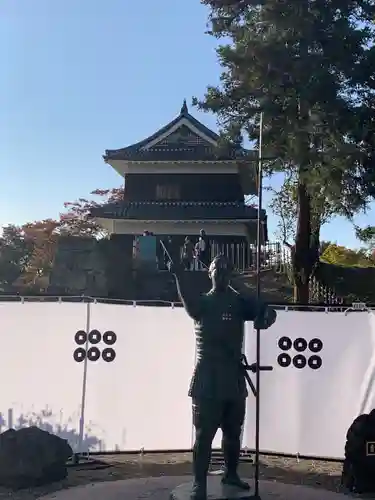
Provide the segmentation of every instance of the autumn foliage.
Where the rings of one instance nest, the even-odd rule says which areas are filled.
[[[124,188],[115,188],[113,189],[102,190],[98,189],[90,193],[94,197],[99,198],[99,200],[81,198],[72,202],[67,202],[63,205],[67,212],[60,214],[59,227],[59,232],[70,235],[79,236],[90,236],[95,237],[104,235],[103,229],[92,219],[89,218],[90,211],[94,208],[102,206],[105,204],[118,202],[122,200],[124,196]]]
[[[89,216],[91,209],[123,200],[124,189],[120,188],[102,190],[98,189],[90,193],[90,199],[82,198],[72,202],[65,202],[64,207],[65,211],[61,213],[58,220],[48,219],[26,223],[22,226],[8,225],[3,228],[3,233],[0,239],[0,286],[3,290],[13,286],[20,288],[33,287],[44,289],[53,265],[56,250],[60,237],[64,236],[87,237],[97,238],[105,236],[105,231]]]
[[[330,264],[338,265],[348,267],[375,267],[375,260],[370,252],[363,250],[359,250],[349,249],[343,246],[335,244],[329,244],[325,249],[320,258],[321,261]]]

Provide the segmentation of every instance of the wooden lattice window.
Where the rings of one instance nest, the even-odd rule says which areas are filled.
[[[161,200],[179,200],[180,198],[180,186],[178,185],[157,185],[156,188],[156,199]]]

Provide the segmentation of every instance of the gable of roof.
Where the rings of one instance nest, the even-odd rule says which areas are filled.
[[[179,115],[166,125],[150,136],[143,140],[127,147],[115,150],[106,150],[104,157],[105,161],[114,160],[145,161],[208,161],[235,160],[236,158],[246,156],[248,152],[242,148],[231,146],[224,151],[218,146],[219,136],[191,115],[188,110],[185,100]]]

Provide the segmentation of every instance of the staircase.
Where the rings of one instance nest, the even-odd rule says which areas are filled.
[[[139,271],[135,276],[130,294],[127,298],[128,300],[149,301],[179,302],[175,280],[173,276],[167,271],[158,271],[143,273]],[[261,271],[261,290],[262,296],[268,303],[283,303],[290,302],[293,294],[293,289],[286,275],[281,272],[277,273],[272,269]],[[200,294],[208,292],[211,285],[210,280],[206,271],[192,271],[185,273],[184,280],[188,288],[193,293]],[[255,294],[257,278],[255,272],[249,272],[242,275],[243,282],[249,290],[249,294]]]
[[[284,303],[292,302],[293,292],[293,287],[287,274],[284,270],[277,271],[271,268],[261,270],[260,275],[261,297],[267,302],[271,304]],[[250,294],[256,294],[257,282],[257,275],[255,271],[251,271],[242,274],[242,282],[248,289]]]

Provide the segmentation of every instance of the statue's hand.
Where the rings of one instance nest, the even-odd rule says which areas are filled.
[[[275,310],[267,306],[263,311],[263,314],[255,319],[254,322],[254,328],[257,329],[266,329],[273,325],[275,323],[277,316],[277,314]]]

